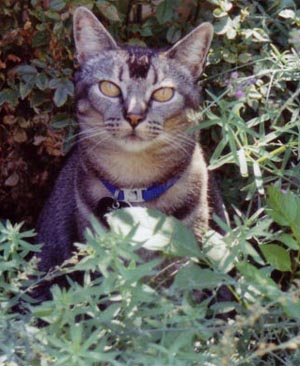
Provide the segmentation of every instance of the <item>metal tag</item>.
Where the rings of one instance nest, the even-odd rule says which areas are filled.
[[[123,208],[130,207],[129,203],[125,201],[119,201],[111,197],[103,197],[103,198],[99,200],[96,210],[96,215],[101,222],[102,223],[107,227],[108,227],[108,223],[105,215],[116,210]]]
[[[124,200],[130,202],[136,202],[134,203],[144,202],[143,195],[143,191],[146,190],[142,188],[140,189],[124,189],[122,190],[124,194]]]

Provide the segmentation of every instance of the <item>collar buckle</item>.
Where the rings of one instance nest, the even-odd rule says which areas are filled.
[[[144,188],[135,188],[133,189],[122,189],[122,191],[124,195],[124,201],[135,203],[142,202],[144,202],[143,193],[146,189]]]

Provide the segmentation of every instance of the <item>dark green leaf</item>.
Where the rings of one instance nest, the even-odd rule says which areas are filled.
[[[62,80],[57,84],[56,88],[53,100],[54,100],[55,105],[58,107],[60,107],[66,103],[68,96],[73,96],[74,92],[74,86],[72,82],[68,80]]]
[[[55,11],[59,11],[63,9],[64,8],[66,4],[66,0],[50,0],[50,9]]]
[[[173,14],[173,6],[172,1],[168,0],[164,0],[159,4],[157,8],[156,17],[159,23],[162,24],[172,20]]]
[[[36,86],[41,90],[45,90],[48,86],[48,78],[46,74],[42,72],[43,73],[40,73],[36,76],[35,81]]]
[[[97,2],[97,6],[103,15],[104,16],[111,21],[120,21],[120,15],[117,7],[109,2],[104,0],[98,0]]]
[[[51,124],[52,127],[59,129],[67,127],[75,124],[75,120],[69,116],[67,115],[62,114],[58,115],[54,118],[52,123]]]
[[[32,59],[32,64],[38,67],[43,69],[47,67],[47,64],[44,62],[38,59],[34,59],[33,61]]]
[[[68,94],[65,88],[63,87],[58,87],[55,92],[53,100],[56,106],[59,107],[63,106],[66,102],[67,100]]]
[[[167,34],[167,38],[168,42],[172,44],[178,41],[180,38],[182,34],[181,30],[173,26],[169,28]]]
[[[33,75],[26,83],[21,82],[20,85],[20,95],[22,99],[25,99],[31,92],[33,88],[35,83],[35,79]]]
[[[3,89],[0,93],[0,105],[5,104],[3,103],[8,103],[13,107],[17,105],[18,101],[19,94],[17,90],[7,88],[5,89]]]
[[[32,43],[33,47],[40,47],[49,45],[49,34],[46,33],[48,32],[43,31],[39,31],[33,36]]]
[[[55,89],[58,88],[61,83],[61,79],[55,78],[54,78],[50,80],[49,82],[49,86],[51,89]]]
[[[17,71],[21,76],[24,75],[28,74],[32,75],[36,75],[38,71],[37,70],[35,67],[28,65],[21,65],[17,67]]]
[[[30,103],[33,108],[36,107],[40,106],[46,102],[47,101],[49,101],[49,96],[44,93],[40,93],[42,92],[38,90],[33,90],[32,93],[32,95],[30,99]]]
[[[285,226],[294,227],[298,227],[299,232],[300,212],[300,198],[290,191],[282,191],[278,188],[274,186],[270,186],[268,189],[268,198],[267,203],[270,209],[268,213],[273,219],[276,222],[280,225]]]

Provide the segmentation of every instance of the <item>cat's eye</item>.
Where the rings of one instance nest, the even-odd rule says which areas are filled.
[[[120,89],[117,85],[112,82],[108,81],[102,81],[99,83],[99,87],[102,93],[107,96],[110,97],[117,97],[121,95],[121,91]]]
[[[152,97],[155,101],[162,102],[166,102],[170,100],[173,97],[174,93],[174,89],[170,87],[162,87],[153,92]]]

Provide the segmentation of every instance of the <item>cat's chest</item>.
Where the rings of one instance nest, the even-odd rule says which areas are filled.
[[[133,153],[111,149],[97,151],[93,154],[89,153],[86,160],[84,157],[81,161],[82,173],[90,179],[87,184],[95,187],[94,189],[98,191],[99,177],[102,177],[117,186],[125,188],[135,188],[148,187],[158,182],[165,182],[172,178],[180,170],[184,171],[191,158],[193,152],[188,156],[184,157],[174,151],[169,151],[163,154],[159,146],[156,148],[155,146],[148,150]]]

